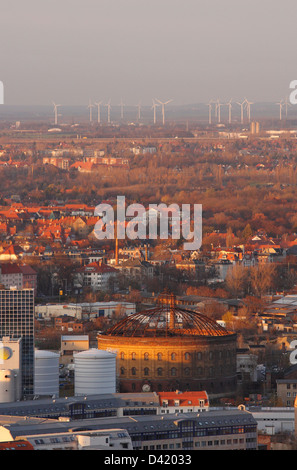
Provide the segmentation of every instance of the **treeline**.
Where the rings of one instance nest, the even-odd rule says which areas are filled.
[[[261,157],[252,155],[240,156],[238,147],[234,144],[226,151],[213,151],[191,148],[181,151],[172,152],[169,145],[159,149],[155,155],[130,157],[130,168],[101,167],[92,173],[81,173],[75,170],[63,171],[50,165],[44,166],[40,162],[28,167],[17,168],[8,166],[0,169],[2,199],[13,194],[18,194],[24,204],[31,202],[41,204],[49,204],[55,200],[76,201],[96,205],[104,199],[113,199],[120,195],[125,195],[127,203],[138,202],[145,205],[150,203],[203,204],[203,224],[204,232],[231,229],[235,236],[240,237],[248,222],[253,231],[263,229],[271,236],[278,236],[294,232],[297,228],[296,202],[297,169],[295,164],[296,156],[293,150],[285,154],[279,149],[272,149],[269,156],[269,148],[262,148]]]

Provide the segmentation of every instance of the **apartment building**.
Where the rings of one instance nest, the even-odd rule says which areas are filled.
[[[0,283],[3,284],[6,289],[13,287],[20,289],[28,288],[34,290],[34,296],[37,292],[37,273],[31,266],[27,265],[19,265],[15,263],[0,263]]]
[[[118,270],[114,268],[101,262],[94,262],[87,265],[77,269],[76,275],[75,286],[86,286],[90,287],[94,291],[98,291],[102,290],[104,291],[109,289],[109,283],[110,279],[118,274]]]

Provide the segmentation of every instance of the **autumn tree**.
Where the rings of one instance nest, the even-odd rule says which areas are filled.
[[[251,289],[255,296],[262,298],[261,297],[265,294],[271,290],[273,286],[276,269],[275,265],[271,263],[267,264],[257,265],[256,266],[250,267],[248,272]]]
[[[243,295],[246,288],[247,273],[247,269],[243,266],[239,264],[236,264],[229,268],[225,281],[227,290],[229,291],[231,295],[235,297],[239,297]]]

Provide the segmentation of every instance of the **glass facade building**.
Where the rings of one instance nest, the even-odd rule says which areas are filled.
[[[9,337],[13,339],[21,338],[22,342],[21,352],[22,380],[22,391],[23,397],[32,397],[34,394],[34,289],[10,289],[0,289],[0,338],[5,337]]]

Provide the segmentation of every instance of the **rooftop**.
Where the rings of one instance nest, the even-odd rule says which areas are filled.
[[[125,318],[109,329],[104,335],[111,336],[136,337],[161,337],[184,336],[224,336],[233,335],[234,333],[227,330],[211,318],[196,311],[182,308],[176,305],[175,295],[171,294],[166,294],[159,297],[157,307],[133,314]]]

